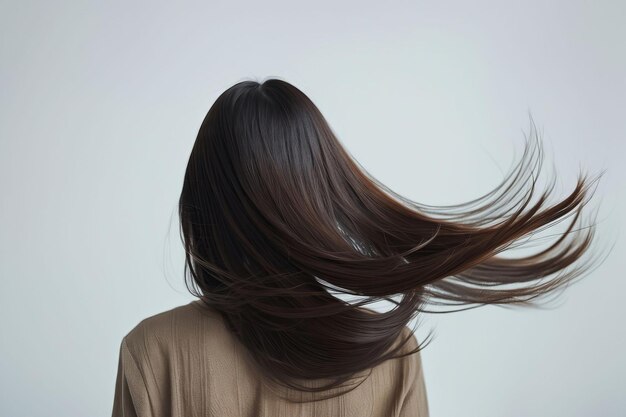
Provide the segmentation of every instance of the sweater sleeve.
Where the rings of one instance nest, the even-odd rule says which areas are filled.
[[[407,372],[409,379],[409,385],[403,400],[398,417],[429,417],[429,412],[427,394],[421,357],[421,351],[407,357]],[[414,334],[411,340],[408,344],[411,349],[417,347],[417,342]]]
[[[117,375],[115,387],[112,413],[112,417],[150,417],[153,415],[151,411],[147,388],[141,371],[126,342],[126,337],[124,337],[120,346]]]

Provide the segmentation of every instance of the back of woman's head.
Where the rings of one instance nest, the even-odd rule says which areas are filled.
[[[263,81],[241,81],[220,94],[202,123],[187,166],[178,209],[186,254],[185,277],[191,272],[193,292],[222,314],[226,323],[251,354],[260,370],[271,380],[293,388],[313,392],[341,386],[359,373],[390,359],[423,350],[424,344],[408,352],[401,350],[410,337],[401,337],[405,326],[429,305],[466,305],[505,304],[528,305],[566,285],[590,269],[592,262],[577,262],[589,248],[595,227],[575,228],[589,199],[591,181],[581,174],[571,194],[555,204],[546,204],[555,182],[531,205],[531,200],[544,155],[534,125],[521,160],[494,191],[463,205],[437,207],[422,205],[398,195],[374,179],[343,148],[319,110],[305,94],[291,84],[276,78]],[[504,259],[498,253],[573,214],[567,230],[548,248],[530,256]],[[377,313],[362,306],[381,300],[393,302],[392,310]],[[331,382],[315,388],[295,382],[302,379],[323,379]],[[341,300],[340,294],[357,297],[359,301]]]

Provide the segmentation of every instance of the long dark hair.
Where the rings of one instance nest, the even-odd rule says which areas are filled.
[[[417,203],[397,194],[376,180],[344,149],[319,110],[303,92],[286,81],[271,77],[261,83],[250,80],[238,82],[219,96],[203,120],[187,165],[179,206],[181,231],[186,254],[185,277],[192,276],[187,288],[222,315],[229,328],[244,345],[263,374],[280,385],[309,393],[334,389],[384,361],[418,352],[426,346],[430,337],[409,352],[401,350],[413,335],[402,332],[406,325],[429,305],[443,306],[505,304],[534,306],[539,298],[563,288],[591,269],[592,262],[577,262],[590,247],[596,224],[577,228],[593,182],[581,173],[571,194],[558,203],[544,207],[554,186],[555,180],[534,204],[530,204],[544,155],[533,119],[522,158],[495,190],[465,204],[439,207]],[[551,246],[535,254],[516,258],[502,258],[499,253],[573,214],[569,227]],[[375,312],[362,306],[381,300],[394,303],[388,312]],[[320,387],[296,382],[301,380],[330,381]],[[360,298],[352,303],[336,296],[341,294]]]

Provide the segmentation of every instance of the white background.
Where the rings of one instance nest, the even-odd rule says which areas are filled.
[[[547,154],[543,180],[548,179],[553,159],[560,181],[552,201],[566,196],[573,188],[579,168],[592,174],[606,168],[597,190],[598,218],[597,251],[618,241],[608,259],[588,277],[566,290],[557,308],[543,310],[488,307],[452,314],[425,316],[418,338],[435,326],[437,338],[422,352],[431,416],[604,416],[626,416],[625,257],[620,231],[623,226],[626,135],[626,3],[622,1],[507,1],[357,2],[111,1],[19,1],[3,2],[0,14],[0,180],[2,196],[0,203],[0,415],[5,416],[110,416],[120,339],[143,318],[191,301],[182,279],[183,253],[178,234],[176,207],[186,162],[202,119],[219,93],[238,81],[276,76],[297,85],[316,103],[348,150],[375,176],[396,191],[425,204],[457,204],[480,196],[499,184],[504,173],[521,154],[524,132],[529,133],[529,110],[543,135]]]

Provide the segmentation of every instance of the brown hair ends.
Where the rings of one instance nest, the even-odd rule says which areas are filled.
[[[531,204],[544,157],[540,136],[533,122],[520,160],[493,191],[467,203],[451,206],[428,206],[403,197],[376,180],[342,146],[318,108],[302,91],[284,80],[269,78],[262,82],[247,80],[236,83],[217,98],[202,122],[188,162],[179,203],[180,231],[186,255],[185,275],[190,291],[220,313],[229,327],[251,354],[263,375],[282,386],[310,393],[332,391],[382,362],[420,351],[429,343],[430,337],[411,350],[402,349],[413,336],[402,331],[412,319],[433,311],[428,306],[534,305],[588,273],[600,258],[587,257],[595,232],[595,222],[582,228],[584,209],[595,192],[594,186],[603,173],[594,178],[580,173],[572,193],[556,203],[548,204],[555,180]],[[571,217],[569,225],[550,246],[529,256],[504,258],[500,253],[528,242],[529,237]],[[374,313],[363,306],[383,300],[393,303],[392,310]],[[334,295],[358,296],[359,302],[348,302]],[[328,381],[316,388],[301,380]]]

